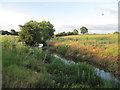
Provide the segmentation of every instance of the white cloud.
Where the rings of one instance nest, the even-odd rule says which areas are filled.
[[[31,20],[39,21],[39,22],[43,20],[46,20],[46,18],[42,17],[37,17],[29,15],[28,15],[24,13],[15,12],[6,10],[0,9],[0,14],[1,12],[0,17],[0,29],[7,30],[9,31],[11,29],[19,30],[19,26],[18,25],[22,24],[22,25],[26,22],[30,21]]]
[[[104,33],[102,34],[107,33],[112,33],[118,30],[118,25],[117,24],[113,24],[99,25],[94,25],[90,24],[88,25],[64,25],[60,27],[58,27],[56,28],[56,32],[54,33],[66,32],[73,31],[73,29],[77,29],[80,33],[80,28],[83,26],[87,27],[89,31],[89,33]]]
[[[29,21],[30,20],[34,20],[39,22],[43,20],[45,20],[49,21],[55,26],[56,32],[56,33],[64,31],[69,32],[67,31],[71,31],[75,28],[78,29],[82,26],[88,26],[88,28],[92,30],[96,30],[96,32],[103,32],[102,30],[106,30],[102,28],[104,26],[105,29],[107,26],[108,25],[118,25],[118,19],[117,15],[114,14],[114,15],[110,13],[117,13],[116,10],[110,8],[108,8],[112,6],[110,6],[108,7],[100,7],[98,8],[106,11],[102,17],[102,12],[97,11],[97,12],[94,13],[92,17],[89,17],[89,15],[85,15],[87,16],[83,18],[84,17],[78,17],[79,19],[76,18],[74,19],[71,18],[71,21],[68,17],[68,19],[64,18],[66,19],[61,19],[55,20],[55,17],[54,19],[50,18],[49,19],[45,17],[39,16],[40,17],[29,15],[28,16],[27,12],[25,13],[19,12],[15,12],[3,9],[0,9],[0,29],[7,30],[13,29],[18,30],[19,30],[19,29],[18,25],[22,24],[23,25],[24,23]],[[111,27],[106,31],[105,32],[109,32],[109,29],[111,33],[113,29],[116,29],[112,27]],[[91,0],[86,0],[84,1],[88,2]],[[100,0],[102,1],[98,0],[99,2],[106,1]],[[110,1],[114,1],[115,0],[108,0]],[[90,1],[95,1],[93,0],[92,0]],[[84,0],[80,0],[82,1]],[[107,1],[109,1],[107,0],[105,0]]]
[[[116,4],[107,4],[109,5],[96,6],[97,9],[106,13],[109,13],[111,15],[117,16],[118,12],[118,5]]]
[[[104,31],[101,30],[105,30],[104,28],[109,28],[107,29],[106,30],[108,30],[104,32],[109,32],[110,29],[112,33],[114,28],[115,30],[116,26],[114,26],[118,24],[117,20],[118,21],[116,17],[110,15],[106,15],[106,14],[103,16],[101,15],[95,18],[81,18],[80,21],[78,20],[71,21],[57,22],[55,20],[51,20],[47,18],[41,17],[32,16],[24,13],[16,12],[0,9],[0,14],[1,12],[0,19],[0,29],[7,30],[8,30],[8,31],[12,29],[19,30],[19,26],[17,26],[21,24],[23,25],[24,23],[30,21],[28,20],[32,20],[39,21],[39,22],[43,20],[51,21],[51,23],[55,26],[56,32],[57,33],[61,32],[66,31],[66,32],[71,31],[76,28],[76,29],[80,30],[78,29],[83,26],[87,26],[89,29],[94,30],[90,32],[93,32],[95,29],[97,34],[97,32],[99,33]]]
[[[98,34],[104,34],[113,33],[118,30],[103,30],[105,31],[101,30],[92,30],[88,32],[91,34],[95,33]]]

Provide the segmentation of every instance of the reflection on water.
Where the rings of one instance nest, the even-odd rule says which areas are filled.
[[[99,68],[95,68],[95,70],[98,76],[99,74],[101,78],[107,80],[113,81],[117,83],[120,83],[120,80],[110,73],[108,72],[103,71],[105,70],[100,70]],[[55,54],[54,53],[54,57],[58,58],[59,59],[65,63],[66,64],[78,64],[73,61],[67,60]]]
[[[74,61],[70,61],[69,59],[69,61],[63,58],[62,58],[59,56],[55,54],[54,57],[58,58],[59,59],[65,63],[66,64],[75,64],[75,62]]]
[[[99,76],[100,74],[100,77],[106,80],[109,80],[114,81],[118,83],[120,83],[120,79],[119,81],[115,76],[108,72],[106,72],[103,70],[101,70],[97,68],[95,68],[95,72],[96,71]]]

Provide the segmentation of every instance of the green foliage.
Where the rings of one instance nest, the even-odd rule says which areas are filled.
[[[30,78],[30,74],[32,74],[32,72],[27,70],[27,69],[24,68],[14,64],[12,65],[12,64],[7,67],[4,67],[3,70],[3,83],[2,83],[4,88],[11,88],[9,87],[14,88],[18,88],[22,86],[27,87],[28,83],[30,83],[26,80],[28,80]],[[24,83],[27,81],[27,83],[26,84]],[[27,86],[25,86],[22,84],[25,84],[25,85]]]
[[[93,67],[85,63],[78,63],[77,65],[75,64],[68,65],[63,63],[63,62],[57,59],[56,60],[52,62],[53,63],[49,65],[47,69],[47,70],[51,75],[52,73],[53,78],[52,76],[53,80],[55,80],[58,85],[59,82],[59,87],[64,87],[68,88],[73,87],[73,83],[74,85],[74,86],[79,84],[88,85],[89,87],[93,87],[94,85],[94,87],[98,85],[102,85],[103,81],[102,83],[102,78],[101,80],[99,76],[97,76],[97,74],[95,72]],[[58,87],[57,85],[56,87]]]
[[[1,30],[0,29],[0,34],[3,35],[10,35],[11,33],[7,31]]]
[[[49,22],[44,21],[40,22],[32,21],[32,20],[28,22],[23,25],[19,25],[21,30],[21,33],[20,31],[19,35],[21,39],[22,40],[27,44],[33,46],[36,44],[41,43],[45,46],[46,44],[46,40],[50,38],[51,38],[54,33],[55,29],[53,29],[54,26],[48,21]]]
[[[11,29],[11,32],[3,30],[0,30],[0,34],[3,35],[18,35],[18,31],[17,33],[14,29]]]
[[[81,58],[84,60],[89,60],[94,56],[89,55],[87,55]]]
[[[84,34],[88,32],[88,29],[87,28],[83,26],[83,27],[80,28],[82,34]]]
[[[33,87],[31,88],[42,87],[49,87],[51,83],[49,82],[51,82],[47,72],[46,71],[45,64],[42,56],[39,55],[43,54],[43,52],[41,48],[36,48],[38,47],[32,48],[34,47],[27,46],[19,41],[18,43],[16,39],[9,36],[9,38],[8,39],[6,35],[6,39],[5,36],[2,40],[2,70],[3,78],[2,87],[5,88],[28,88]],[[14,48],[13,46],[14,44]]]
[[[11,29],[11,33],[10,31],[11,35],[18,35],[18,31],[17,33],[14,29]]]
[[[85,63],[71,64],[66,64],[60,60],[53,57],[50,53],[46,52],[44,52],[41,48],[35,47],[26,46],[24,43],[20,42],[18,42],[18,38],[15,37],[13,38],[9,36],[9,37],[5,39],[5,36],[2,40],[2,64],[2,77],[2,87],[5,88],[110,88],[115,88],[120,86],[116,84],[116,85],[112,82],[102,80],[96,73],[94,69],[91,65]],[[67,48],[67,46],[65,46],[61,48]],[[79,51],[75,51],[75,54],[79,53],[77,52]]]
[[[78,30],[76,29],[73,30],[74,35],[78,35]]]
[[[74,56],[78,56],[76,55],[80,54],[79,50],[74,50],[73,53]]]
[[[62,32],[55,35],[58,36],[63,36],[74,35],[78,35],[78,30],[76,29],[74,29],[73,32]]]
[[[66,45],[61,45],[63,46],[58,46],[56,50],[58,54],[59,53],[60,55],[64,55],[66,52],[68,48],[68,46]]]
[[[114,32],[114,34],[120,34],[120,32],[116,32],[118,31]]]

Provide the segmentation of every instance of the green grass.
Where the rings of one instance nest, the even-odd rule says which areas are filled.
[[[114,82],[106,81],[100,78],[101,77],[97,75],[94,69],[91,65],[85,63],[71,64],[65,64],[61,61],[59,59],[55,59],[52,63],[47,66],[48,68],[47,67],[47,72],[48,72],[52,75],[51,79],[52,78],[55,84],[55,86],[53,87],[58,88],[64,88],[62,87],[67,88],[115,88],[119,87],[118,84],[112,83]]]
[[[68,48],[68,46],[66,45],[61,45],[63,46],[58,46],[56,51],[58,51],[56,52],[62,55],[64,55],[66,52]]]
[[[89,35],[71,35],[67,36],[57,37],[48,41],[48,45],[50,46],[51,51],[56,51],[56,53],[60,54],[68,59],[78,62],[80,61],[84,61],[93,62],[97,64],[97,65],[103,66],[103,69],[105,66],[107,70],[108,67],[112,72],[113,70],[114,74],[120,75],[120,74],[118,70],[118,59],[119,55],[117,54],[119,54],[119,50],[118,46],[119,46],[118,38],[118,34],[95,34],[97,35],[91,34],[87,34]],[[64,46],[67,45],[67,48]],[[103,60],[105,61],[102,61]],[[100,64],[101,62],[101,65]],[[115,65],[112,65],[113,64]]]
[[[46,65],[43,58],[44,58],[45,54],[42,50],[41,48],[27,46],[24,44],[17,42],[19,43],[14,43],[14,38],[10,39],[8,39],[7,37],[4,39],[2,39],[2,63],[3,83],[2,82],[3,88],[24,88],[33,87],[31,88],[38,87],[49,87],[51,86],[47,85],[50,81],[48,77],[49,76],[47,72],[46,71]],[[44,79],[48,79],[49,80],[44,80]]]
[[[5,37],[4,35],[4,37],[1,42],[2,42],[2,69],[3,67],[2,72],[3,76],[2,87],[5,88],[96,88],[107,87],[105,88],[112,87],[119,87],[112,84],[110,83],[112,82],[107,82],[103,80],[95,73],[94,68],[90,65],[85,63],[81,63],[68,65],[63,63],[61,60],[57,59],[50,54],[49,52],[45,51],[44,52],[41,48],[35,47],[26,46],[23,42],[18,42],[18,37],[17,39],[12,37]],[[78,51],[74,52],[77,53],[77,52]]]

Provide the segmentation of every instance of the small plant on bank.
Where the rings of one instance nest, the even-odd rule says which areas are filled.
[[[63,46],[58,46],[56,52],[57,50],[57,53],[64,56],[67,50],[68,50],[68,46],[66,45],[61,45]]]
[[[94,56],[90,55],[85,55],[87,56],[83,56],[82,59],[85,60],[89,60]]]

